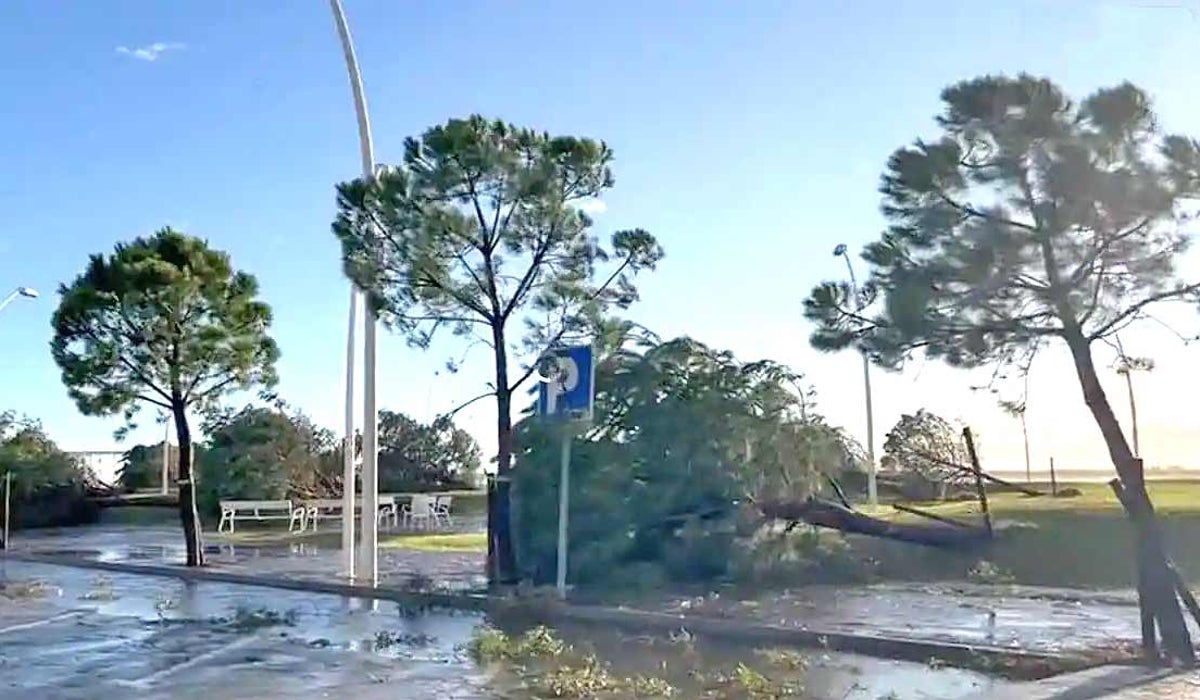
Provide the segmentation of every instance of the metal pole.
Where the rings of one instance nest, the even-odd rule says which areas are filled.
[[[3,299],[0,303],[0,310],[2,310],[13,301],[20,295],[19,291],[13,291]]]
[[[868,471],[868,500],[871,505],[876,505],[878,501],[875,452],[874,447],[874,432],[872,394],[870,380],[870,362],[868,357],[864,352],[863,357],[863,363],[867,428],[867,448],[869,464]]]
[[[362,531],[359,573],[373,586],[377,581],[377,471],[378,465],[377,452],[376,365],[376,336],[377,314],[369,302],[365,308],[364,341],[364,410],[362,471],[363,475]],[[364,180],[369,183],[374,177],[374,160],[367,105],[358,64],[348,26],[340,0],[330,0],[330,3],[348,71],[357,119]]]
[[[3,548],[8,550],[10,542],[10,515],[12,472],[5,473],[4,508],[3,533]]]
[[[1137,413],[1133,386],[1132,381],[1132,370],[1125,371],[1125,373],[1130,409],[1132,433],[1132,439],[1134,456],[1140,458],[1140,452]]]
[[[164,496],[168,495],[169,491],[169,442],[171,422],[169,414],[164,423],[164,437],[162,453],[161,480],[160,493]]]
[[[1032,483],[1032,478],[1030,452],[1028,432],[1025,411],[1023,407],[1020,417],[1023,435],[1024,455],[1026,469],[1027,483]]]
[[[867,424],[867,448],[869,464],[868,469],[868,500],[871,505],[878,505],[876,466],[874,444],[873,410],[869,368],[870,362],[867,354],[863,353],[864,375],[865,401]],[[844,258],[850,279],[851,291],[854,301],[856,312],[861,312],[864,307],[863,301],[860,296],[855,273],[848,254],[843,246],[839,246],[836,254]]]
[[[556,588],[559,599],[566,599],[566,581],[568,561],[568,527],[569,505],[569,481],[570,471],[571,437],[569,427],[564,424],[561,443],[560,479],[559,498]]]
[[[354,389],[356,312],[358,293],[352,284],[350,292],[349,317],[347,334],[344,420],[345,433],[344,440],[342,520],[342,535],[341,539],[343,566],[344,573],[352,582],[355,577],[355,511],[356,489],[354,419]]]
[[[376,349],[376,324],[372,315],[368,313],[366,326],[364,330],[365,361],[363,452],[361,559],[359,569],[360,578],[366,581],[368,585],[374,586],[378,579],[377,539],[378,515],[378,487],[376,389],[375,379]]]

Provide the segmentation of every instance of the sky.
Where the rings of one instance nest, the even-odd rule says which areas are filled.
[[[659,270],[641,280],[642,299],[628,315],[667,338],[685,334],[744,359],[774,358],[807,374],[829,419],[865,440],[861,360],[852,353],[824,355],[810,349],[801,303],[814,284],[845,272],[831,250],[843,241],[856,251],[882,231],[877,184],[888,154],[920,136],[932,136],[942,87],[980,74],[1030,72],[1050,77],[1075,96],[1128,79],[1150,91],[1165,128],[1200,136],[1194,49],[1200,37],[1200,3],[1097,0],[1026,2],[832,2],[668,0],[591,3],[535,1],[415,2],[344,0],[365,83],[378,162],[399,162],[404,138],[448,119],[476,113],[555,133],[603,138],[615,151],[616,184],[595,219],[598,233],[639,226],[655,234],[667,252]],[[207,239],[260,280],[262,297],[274,307],[273,333],[282,349],[280,395],[330,429],[341,426],[348,290],[332,233],[335,183],[358,175],[357,133],[346,73],[327,3],[322,0],[105,0],[4,0],[0,16],[0,292],[24,284],[42,292],[0,311],[0,406],[39,418],[53,438],[70,450],[111,450],[160,439],[150,419],[121,446],[112,438],[119,420],[80,416],[69,399],[48,350],[58,286],[81,272],[88,255],[168,225]],[[1023,469],[1020,425],[997,409],[995,397],[969,389],[985,377],[918,361],[902,373],[872,372],[877,448],[900,415],[923,407],[974,426],[986,468]],[[1153,323],[1126,333],[1126,350],[1156,357],[1156,370],[1136,376],[1142,451],[1150,465],[1197,466],[1199,419],[1186,401],[1200,389],[1193,367],[1200,351]],[[1031,374],[1028,418],[1034,467],[1104,468],[1107,456],[1062,350],[1043,353]],[[423,353],[380,331],[378,405],[426,420],[481,392],[488,377],[487,348],[476,349],[458,374],[447,374],[443,363],[465,349],[449,341]],[[489,453],[494,447],[494,407],[481,401],[458,415]],[[1103,356],[1104,382],[1122,420],[1128,416],[1124,387]],[[1199,330],[1190,311],[1167,319],[1185,335]]]

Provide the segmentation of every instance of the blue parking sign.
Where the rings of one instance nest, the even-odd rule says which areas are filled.
[[[594,366],[592,348],[588,346],[571,346],[552,350],[541,360],[549,371],[539,371],[540,384],[538,405],[540,416],[570,420],[591,421],[593,411],[594,385]]]

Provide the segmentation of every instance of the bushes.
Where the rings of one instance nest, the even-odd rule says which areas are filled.
[[[99,519],[99,508],[87,498],[86,475],[83,468],[69,455],[61,450],[46,436],[38,422],[25,418],[19,418],[12,412],[0,413],[0,475],[12,473],[12,484],[10,524],[15,529],[94,523]]]

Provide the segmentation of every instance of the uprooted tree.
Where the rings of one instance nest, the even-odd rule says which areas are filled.
[[[197,451],[195,471],[198,476],[198,505],[203,513],[217,514],[220,499],[268,500],[340,497],[342,490],[341,446],[331,431],[315,425],[305,414],[281,404],[270,407],[248,405],[238,410],[225,409],[209,413],[202,426],[207,439],[203,451]]]
[[[745,546],[738,538],[739,514],[753,526],[762,522],[753,512],[777,506],[805,509],[799,519],[806,519],[826,501],[815,496],[830,492],[831,478],[862,469],[861,449],[840,430],[822,420],[802,375],[772,361],[747,362],[686,337],[665,341],[630,324],[616,321],[597,334],[595,421],[574,440],[571,483],[571,577],[573,582],[610,582],[636,571],[675,580],[696,581],[723,575]],[[517,536],[523,573],[534,581],[552,581],[555,572],[559,470],[559,429],[530,410],[517,426],[519,448],[515,473]],[[760,508],[738,508],[749,500]]]
[[[909,497],[925,500],[945,500],[951,487],[966,482],[970,473],[963,466],[971,463],[961,436],[961,428],[956,428],[943,418],[925,409],[919,409],[916,413],[903,415],[886,436],[884,446],[885,459],[900,474],[903,487]]]
[[[889,160],[881,188],[889,229],[862,254],[872,268],[868,288],[875,292],[878,311],[863,315],[847,302],[848,289],[834,282],[818,285],[806,303],[806,315],[818,325],[811,342],[820,349],[858,348],[884,367],[897,368],[916,351],[967,368],[990,364],[1028,366],[1028,358],[1050,342],[1063,342],[1071,354],[1084,399],[1104,439],[1119,478],[1113,483],[1138,533],[1138,585],[1143,614],[1143,640],[1148,652],[1156,652],[1155,622],[1169,655],[1190,663],[1194,656],[1173,578],[1141,470],[1099,381],[1092,346],[1144,317],[1151,305],[1196,301],[1200,285],[1181,282],[1175,264],[1188,245],[1186,205],[1200,192],[1200,141],[1161,133],[1145,93],[1129,83],[1097,91],[1075,104],[1052,82],[1024,75],[1017,77],[989,76],[962,82],[942,91],[941,137],[897,150]]]
[[[342,243],[345,271],[368,295],[368,301],[383,320],[420,347],[428,347],[439,328],[486,345],[492,350],[494,373],[489,391],[478,398],[495,397],[497,413],[497,481],[488,516],[488,570],[490,579],[509,584],[516,573],[509,519],[513,395],[533,373],[534,358],[567,337],[585,331],[609,308],[627,308],[637,297],[634,276],[655,266],[663,251],[651,235],[641,229],[616,231],[607,250],[592,232],[592,221],[581,208],[613,186],[612,152],[606,144],[585,138],[557,136],[473,116],[449,121],[407,141],[402,165],[386,168],[369,184],[361,180],[338,185],[338,213],[332,229]],[[530,363],[514,368],[523,348]]]
[[[53,317],[52,352],[70,396],[83,414],[124,417],[129,430],[138,411],[147,403],[172,413],[179,447],[179,504],[189,566],[203,565],[204,561],[191,460],[192,435],[187,412],[211,409],[220,397],[232,391],[274,385],[278,348],[267,333],[271,319],[270,307],[257,299],[258,286],[254,276],[233,269],[227,254],[210,248],[205,241],[166,228],[150,236],[119,244],[110,255],[92,255],[86,268],[72,283],[60,287],[61,302]]]
[[[441,489],[470,488],[481,468],[481,452],[477,443],[469,433],[455,425],[451,416],[440,416],[431,423],[423,424],[402,413],[386,410],[379,410],[379,482],[381,490],[395,492]]]

